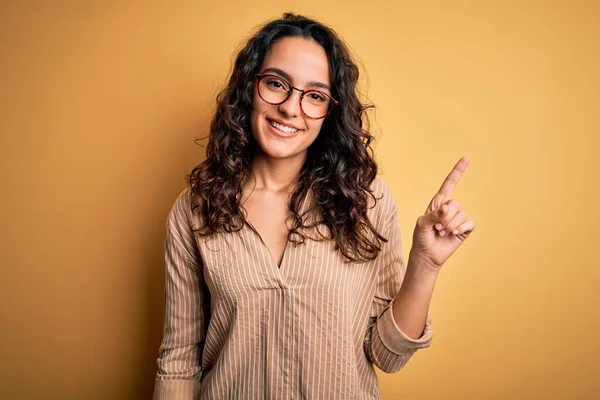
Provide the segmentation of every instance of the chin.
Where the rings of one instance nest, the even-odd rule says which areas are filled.
[[[306,153],[306,149],[300,149],[292,148],[289,144],[281,143],[271,143],[267,140],[258,140],[258,151],[269,158],[281,160],[286,159],[290,159],[300,157],[304,157]]]
[[[301,143],[307,133],[304,131],[293,137],[286,138],[275,135],[269,128],[269,126],[264,126],[260,131],[259,135],[254,136],[258,146],[258,150],[264,155],[270,158],[277,159],[290,159],[300,157],[305,157],[309,143],[307,144]],[[265,125],[269,123],[265,121]]]

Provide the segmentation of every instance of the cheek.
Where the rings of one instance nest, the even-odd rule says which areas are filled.
[[[317,137],[321,130],[323,124],[323,120],[308,120],[307,123],[308,130],[311,132],[312,140],[313,140]]]
[[[263,104],[261,104],[262,102],[257,101],[256,96],[255,96],[253,100],[252,108],[250,117],[251,127],[253,135],[254,135],[257,128],[258,128],[259,122],[260,117],[264,110],[262,108]]]
[[[253,114],[255,110],[259,109],[262,103],[259,98],[258,95],[255,90],[253,95],[252,108],[252,110]]]

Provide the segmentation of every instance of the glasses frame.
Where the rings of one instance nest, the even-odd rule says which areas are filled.
[[[332,96],[324,92],[315,89],[303,90],[295,87],[286,79],[278,75],[274,74],[259,74],[261,73],[255,75],[256,79],[256,88],[260,98],[266,103],[272,105],[279,105],[285,103],[290,97],[294,89],[295,90],[300,92],[299,103],[300,108],[302,113],[305,117],[310,119],[317,120],[322,119],[326,117],[331,113],[333,109],[339,105],[339,101],[335,100]],[[290,88],[287,95],[283,101],[277,103],[273,103],[268,101],[263,98],[260,92],[259,87],[259,83],[263,78],[270,76],[281,80],[287,83]],[[328,96],[332,100],[332,104],[331,104],[327,113],[321,117],[312,117],[306,114],[303,109],[302,104],[303,99],[306,94],[314,92]]]

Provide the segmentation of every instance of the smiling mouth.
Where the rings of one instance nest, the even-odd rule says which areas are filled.
[[[291,134],[295,133],[299,130],[298,129],[289,127],[276,122],[272,120],[268,120],[269,124],[276,129],[282,132],[287,134]]]

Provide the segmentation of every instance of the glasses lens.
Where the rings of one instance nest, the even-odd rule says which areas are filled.
[[[260,78],[258,85],[258,91],[261,98],[266,102],[275,105],[285,102],[288,98],[292,89],[289,83],[283,79],[273,75],[265,75]],[[327,115],[333,102],[332,98],[326,93],[318,91],[305,91],[301,103],[302,110],[309,118],[321,118]]]
[[[303,110],[306,115],[312,118],[320,118],[325,116],[329,112],[332,102],[331,97],[325,93],[318,91],[308,91],[304,93],[301,105]]]
[[[280,78],[273,76],[268,75],[261,77],[258,87],[260,97],[265,101],[272,104],[279,104],[284,102],[287,98],[289,96],[290,88],[289,84],[284,80]]]

